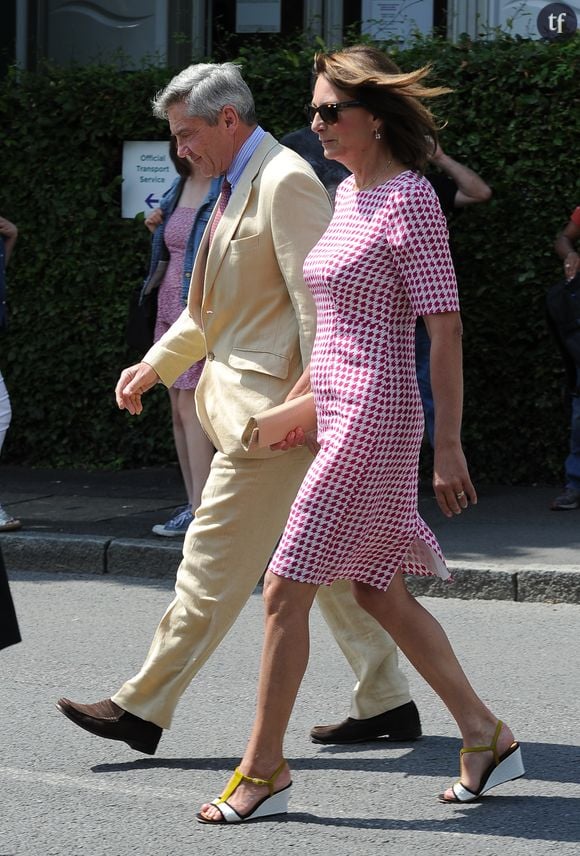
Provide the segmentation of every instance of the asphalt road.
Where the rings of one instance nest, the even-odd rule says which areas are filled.
[[[25,642],[0,653],[1,704],[0,709],[0,856],[229,856],[233,854],[335,856],[380,854],[472,856],[517,856],[580,853],[579,605],[500,601],[423,599],[445,626],[473,682],[497,713],[508,720],[522,743],[528,777],[502,787],[480,803],[462,807],[440,806],[434,796],[457,776],[459,742],[454,724],[430,689],[405,664],[423,720],[424,739],[410,744],[373,743],[354,747],[320,747],[308,742],[310,725],[346,715],[352,678],[317,611],[312,616],[312,660],[288,734],[287,755],[294,773],[293,797],[288,818],[226,828],[209,828],[195,823],[193,814],[201,802],[218,794],[242,753],[253,711],[261,634],[260,596],[253,596],[235,628],[184,696],[172,730],[166,733],[154,758],[82,732],[55,710],[54,701],[62,694],[81,701],[95,701],[109,694],[141,664],[156,623],[172,595],[169,582],[43,573],[13,573],[12,586]]]

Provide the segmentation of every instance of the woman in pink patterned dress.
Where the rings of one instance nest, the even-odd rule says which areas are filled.
[[[440,625],[406,590],[403,574],[449,576],[438,542],[418,513],[418,459],[423,430],[423,417],[415,370],[414,337],[416,317],[423,316],[430,334],[435,417],[434,489],[440,509],[450,518],[477,501],[460,443],[462,401],[461,324],[455,278],[449,253],[445,220],[432,187],[421,175],[430,147],[437,138],[434,121],[421,100],[447,91],[422,86],[427,69],[403,75],[381,52],[365,45],[315,57],[317,78],[309,117],[328,157],[340,161],[354,173],[338,187],[334,219],[305,262],[305,277],[313,291],[317,308],[317,333],[310,367],[295,391],[303,391],[311,381],[317,411],[319,451],[294,502],[284,534],[269,566],[264,589],[266,625],[256,720],[244,757],[222,796],[203,807],[197,819],[209,823],[239,822],[286,811],[292,775],[283,757],[283,738],[308,657],[308,615],[318,587],[340,578],[350,578],[358,602],[389,632],[411,662],[442,699],[457,723],[463,739],[461,780],[439,797],[444,803],[476,800],[492,787],[524,774],[520,749],[511,731],[479,699],[463,672]],[[299,427],[280,445],[280,449],[308,441]]]

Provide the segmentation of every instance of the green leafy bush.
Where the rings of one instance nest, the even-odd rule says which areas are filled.
[[[20,236],[8,273],[11,320],[9,334],[0,340],[0,364],[11,393],[14,416],[3,454],[6,462],[72,467],[131,467],[175,460],[166,395],[160,388],[148,395],[144,415],[135,419],[117,411],[112,391],[121,368],[138,358],[124,344],[124,326],[129,294],[145,273],[150,239],[141,221],[120,219],[122,141],[167,138],[167,127],[150,116],[150,98],[175,73],[173,69],[146,68],[126,74],[107,66],[65,69],[49,66],[34,74],[12,69],[0,83],[0,159],[3,165],[0,212],[18,224]],[[492,40],[452,44],[444,40],[420,38],[409,49],[391,48],[396,61],[405,69],[430,62],[434,80],[454,90],[437,104],[438,116],[447,123],[441,137],[445,151],[478,171],[493,188],[493,200],[459,215],[451,226],[462,301],[465,331],[465,443],[474,476],[480,480],[509,483],[559,480],[566,449],[568,426],[562,396],[562,367],[544,322],[544,292],[561,274],[552,241],[580,200],[580,178],[574,166],[580,121],[578,88],[580,39],[548,44],[499,36]],[[314,42],[301,36],[267,47],[258,40],[239,49],[237,58],[255,95],[261,123],[278,136],[305,123],[301,108],[309,96],[309,78]]]

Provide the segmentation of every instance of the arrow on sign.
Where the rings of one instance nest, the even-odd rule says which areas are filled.
[[[153,208],[157,206],[159,202],[158,198],[155,197],[153,193],[151,193],[145,200],[146,204],[151,208]]]

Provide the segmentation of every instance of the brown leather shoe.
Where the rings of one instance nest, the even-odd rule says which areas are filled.
[[[104,738],[123,741],[135,750],[151,755],[155,754],[163,729],[154,723],[142,719],[121,708],[109,698],[93,704],[82,704],[73,702],[65,698],[60,698],[56,705],[59,710],[68,718],[77,725],[91,733]]]
[[[367,719],[356,719],[349,717],[339,724],[314,727],[310,734],[312,742],[323,744],[342,744],[366,742],[378,739],[383,739],[389,741],[413,741],[422,736],[420,719],[416,704],[412,701],[391,710]]]

